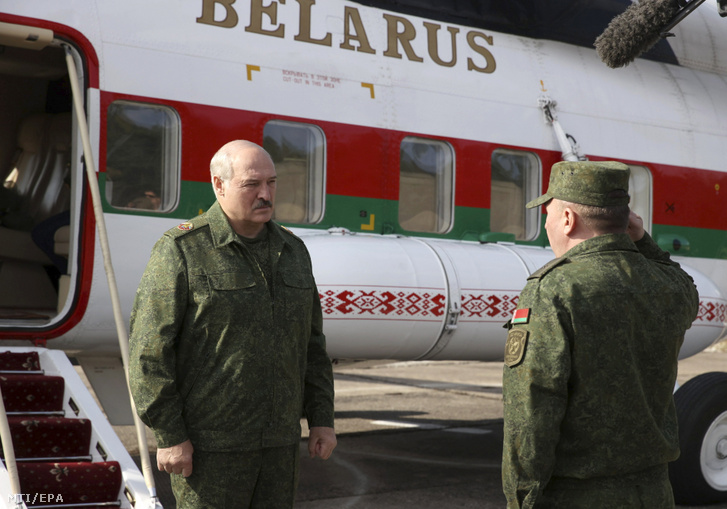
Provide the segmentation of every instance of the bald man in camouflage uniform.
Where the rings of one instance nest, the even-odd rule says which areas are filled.
[[[211,161],[212,181],[217,200],[207,212],[166,232],[155,246],[140,284],[131,317],[130,356],[131,388],[139,416],[154,432],[158,444],[157,461],[159,468],[172,474],[172,486],[179,508],[292,508],[296,487],[301,415],[307,418],[310,430],[309,455],[328,459],[337,442],[333,428],[333,380],[330,360],[326,353],[319,296],[312,273],[310,256],[301,240],[271,220],[277,176],[271,158],[261,147],[246,141],[234,141],[221,148]]]
[[[531,275],[520,297],[507,337],[503,381],[504,413],[503,487],[510,508],[663,508],[675,507],[666,465],[679,455],[676,411],[672,397],[677,371],[677,356],[686,332],[698,312],[698,294],[691,278],[644,232],[642,220],[628,208],[628,166],[614,162],[560,162],[553,166],[547,193],[526,206],[546,205],[547,217],[545,227],[556,258]]]

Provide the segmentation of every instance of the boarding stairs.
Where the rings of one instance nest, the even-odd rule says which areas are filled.
[[[0,351],[0,386],[13,442],[21,493],[17,494],[13,492],[4,452],[0,472],[0,509],[65,508],[106,508],[111,507],[145,509],[161,508],[157,498],[151,495],[142,475],[64,352],[39,348],[10,347]]]

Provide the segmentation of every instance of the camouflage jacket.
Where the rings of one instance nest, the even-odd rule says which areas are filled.
[[[672,395],[677,372],[677,358],[685,333],[697,315],[699,300],[692,278],[655,244],[648,234],[635,245],[626,234],[608,234],[585,240],[531,275],[519,299],[517,311],[510,323],[506,348],[503,381],[504,414],[503,485],[509,508],[533,507],[551,479],[576,480],[606,479],[639,472],[676,459],[679,453],[676,413]]]
[[[333,427],[333,380],[330,360],[326,353],[319,296],[312,273],[309,254],[301,240],[273,222],[268,223],[273,279],[269,290],[259,265],[231,227],[219,204],[215,203],[207,212],[166,232],[156,244],[138,289],[131,317],[130,352],[130,376],[132,393],[140,418],[154,431],[159,447],[169,447],[190,439],[196,449],[212,451],[247,450],[293,444],[300,440],[300,419],[304,414],[310,426]]]

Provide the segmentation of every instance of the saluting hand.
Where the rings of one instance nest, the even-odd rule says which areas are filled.
[[[328,427],[310,427],[308,446],[309,453],[311,458],[315,458],[316,455],[325,460],[329,458],[333,450],[337,446],[337,441],[334,428]]]
[[[192,473],[192,458],[194,449],[190,440],[184,442],[168,448],[161,448],[157,450],[157,466],[160,471],[164,471],[168,473],[181,474],[185,477],[189,477]]]
[[[637,242],[643,238],[645,231],[643,225],[643,219],[633,211],[630,211],[629,222],[627,229],[627,232],[633,242]]]

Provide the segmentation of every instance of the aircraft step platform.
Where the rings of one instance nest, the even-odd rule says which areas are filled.
[[[151,496],[141,473],[63,352],[38,348],[20,348],[14,347],[0,352],[0,386],[13,442],[21,493],[13,494],[3,451],[0,469],[0,508],[28,508],[80,507],[161,508],[158,500]]]

